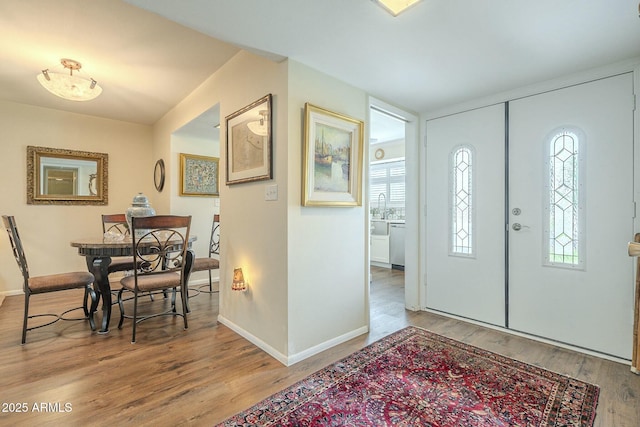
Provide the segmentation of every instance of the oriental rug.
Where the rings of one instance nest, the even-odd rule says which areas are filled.
[[[379,426],[484,427],[519,426],[592,426],[599,393],[597,386],[456,341],[416,327],[408,327],[384,338],[313,374],[303,380],[223,422],[220,426]]]

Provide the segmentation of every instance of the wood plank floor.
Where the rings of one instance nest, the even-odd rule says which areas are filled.
[[[7,297],[0,309],[0,394],[2,398],[0,425],[27,426],[114,426],[137,425],[175,426],[182,425],[210,426],[244,409],[313,372],[406,325],[415,325],[455,339],[599,385],[601,390],[595,425],[599,427],[640,427],[640,377],[629,372],[629,366],[578,353],[430,313],[404,311],[403,272],[374,268],[371,291],[371,332],[287,368],[224,326],[216,323],[218,294],[201,294],[191,299],[190,328],[184,332],[179,319],[160,318],[142,323],[138,330],[138,343],[130,344],[131,325],[126,322],[123,330],[117,330],[117,317],[108,336],[91,334],[85,322],[63,322],[28,333],[26,345],[20,346],[22,296]],[[56,297],[43,304],[43,298],[33,297],[34,309],[46,310],[48,306],[76,296],[70,290],[64,298]],[[27,412],[16,413],[17,404],[27,403]],[[155,305],[165,303],[156,298]],[[163,326],[156,329],[151,322]]]

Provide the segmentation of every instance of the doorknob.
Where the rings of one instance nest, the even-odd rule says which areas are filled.
[[[515,231],[519,231],[524,228],[530,228],[529,226],[520,224],[521,223],[515,223],[512,225],[512,229]]]

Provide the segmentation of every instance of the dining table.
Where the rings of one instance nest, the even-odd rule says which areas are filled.
[[[104,236],[98,236],[74,239],[70,243],[72,247],[77,247],[79,255],[85,257],[87,268],[95,277],[96,292],[98,299],[91,309],[91,315],[93,315],[97,309],[101,297],[102,299],[102,318],[101,327],[98,332],[100,334],[105,334],[109,332],[109,325],[111,317],[113,304],[112,295],[112,290],[109,278],[108,268],[113,257],[133,257],[133,246],[131,237],[127,235],[120,238],[116,238]],[[186,265],[190,268],[186,273],[186,281],[187,283],[195,254],[190,248],[187,252],[187,257]],[[190,235],[188,241],[189,247],[198,238],[194,235]],[[181,249],[177,245],[175,249]]]

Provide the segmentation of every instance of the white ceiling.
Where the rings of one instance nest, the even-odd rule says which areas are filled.
[[[221,40],[291,58],[363,89],[377,97],[417,113],[431,110],[603,65],[640,56],[640,23],[637,0],[424,0],[395,18],[370,0],[182,0],[126,0]]]
[[[239,49],[154,14],[118,0],[0,0],[0,99],[143,124],[153,124],[184,98],[236,53]],[[60,58],[71,58],[84,64],[79,75],[95,78],[103,88],[103,94],[93,101],[82,102],[63,100],[47,92],[35,79],[41,69],[62,70]]]
[[[638,0],[425,0],[395,19],[371,0],[126,0],[0,0],[0,99],[151,125],[220,67],[241,47],[277,59],[288,57],[360,88],[378,98],[416,113],[420,113],[630,58],[640,58],[640,20],[638,16]],[[54,68],[64,56],[83,62],[83,72],[99,81],[105,92],[96,100],[80,103],[58,99],[41,88],[34,77],[42,68]]]

